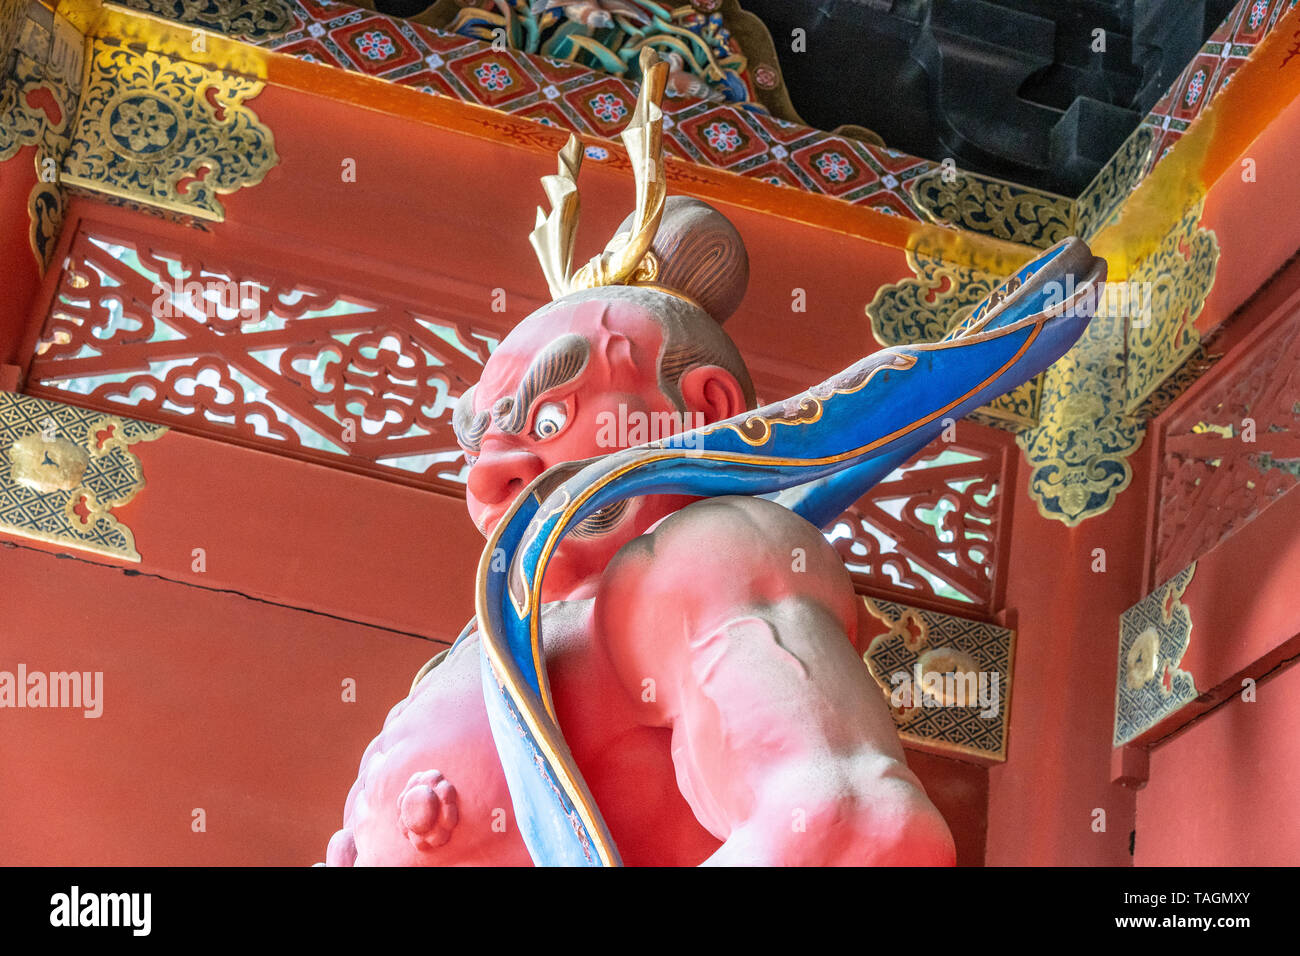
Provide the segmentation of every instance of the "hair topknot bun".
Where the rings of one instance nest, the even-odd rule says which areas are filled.
[[[661,264],[655,283],[680,292],[696,302],[719,324],[725,322],[740,305],[747,287],[749,268],[747,252],[738,231],[724,215],[706,203],[690,197],[673,196],[666,198],[662,219],[651,249]],[[630,229],[632,220],[630,215],[619,227],[620,232]]]

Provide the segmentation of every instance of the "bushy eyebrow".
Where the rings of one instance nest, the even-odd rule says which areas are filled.
[[[590,355],[590,345],[586,338],[574,333],[567,333],[552,341],[533,360],[512,396],[503,396],[488,409],[473,414],[473,388],[468,389],[461,397],[453,414],[453,430],[459,443],[469,454],[476,454],[491,422],[495,421],[500,430],[508,434],[518,434],[527,422],[534,402],[538,397],[559,386],[576,380],[586,369]]]

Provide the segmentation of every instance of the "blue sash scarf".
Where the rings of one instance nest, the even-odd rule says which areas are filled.
[[[654,494],[711,495],[772,495],[821,528],[886,475],[942,433],[946,425],[1040,373],[1068,351],[1085,330],[1105,279],[1106,267],[1079,239],[1067,239],[1021,269],[940,342],[884,349],[861,360],[839,374],[793,398],[657,442],[551,468],[522,491],[490,537],[478,567],[476,609],[480,629],[482,679],[491,728],[526,845],[537,865],[620,865],[617,848],[559,730],[547,679],[539,627],[542,579],[561,536],[593,512],[631,497]]]

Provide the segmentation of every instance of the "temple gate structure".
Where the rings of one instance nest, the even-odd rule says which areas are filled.
[[[884,686],[925,659],[943,671],[997,675],[998,696],[988,707],[894,706],[908,761],[953,831],[960,865],[1285,864],[1300,859],[1300,835],[1285,826],[1300,791],[1300,672],[1291,666],[1300,650],[1300,217],[1300,13],[1295,0],[1240,0],[1165,81],[1158,101],[1070,195],[981,173],[946,155],[911,156],[861,126],[821,132],[800,121],[780,67],[792,40],[729,0],[637,8],[613,26],[528,14],[526,1],[381,10],[321,0],[0,2],[0,679],[0,859],[9,864],[310,864],[322,858],[358,756],[423,662],[452,643],[471,614],[481,537],[465,513],[465,460],[450,429],[453,407],[507,331],[549,299],[526,240],[545,175],[571,131],[582,138],[586,195],[631,196],[631,164],[616,137],[636,103],[635,47],[650,42],[676,54],[664,111],[669,191],[709,201],[736,225],[750,253],[750,290],[728,326],[765,402],[794,394],[880,347],[939,340],[1005,277],[1065,236],[1080,235],[1109,265],[1108,299],[1081,343],[1046,373],[961,421],[825,528],[876,627],[863,661]],[[612,236],[626,203],[589,204],[590,236]],[[74,707],[70,680],[32,697],[15,677],[80,673]]]

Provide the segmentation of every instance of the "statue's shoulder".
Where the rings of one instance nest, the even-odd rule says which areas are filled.
[[[794,574],[807,570],[798,559],[812,550],[835,554],[818,528],[785,507],[767,499],[747,496],[725,496],[699,500],[666,517],[645,535],[629,544],[633,547],[639,545],[661,560],[693,554],[697,562],[720,562],[739,567],[756,563],[766,566],[776,563],[791,564]],[[841,567],[837,558],[833,565]]]
[[[815,602],[854,628],[857,616],[853,586],[841,559],[816,527],[781,505],[761,498],[729,496],[699,500],[667,517],[647,533],[627,543],[610,562],[602,578],[594,610],[600,629],[615,635],[652,627],[661,629],[679,624],[688,631],[729,615],[748,613],[792,598]]]

